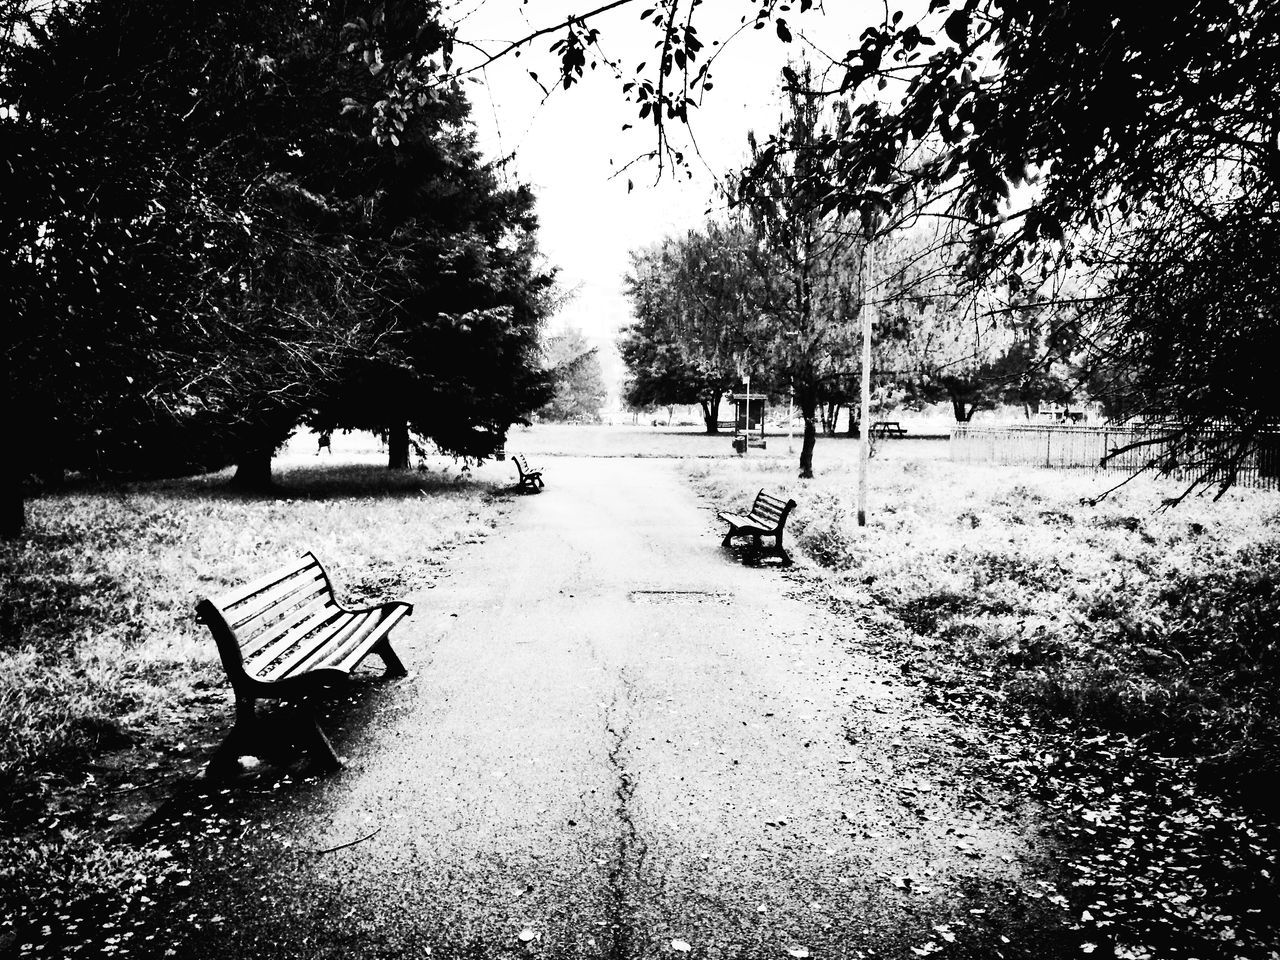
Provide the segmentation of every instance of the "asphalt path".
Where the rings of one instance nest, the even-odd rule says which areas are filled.
[[[773,565],[751,566],[719,547],[721,527],[668,460],[546,458],[546,491],[512,498],[492,536],[451,556],[446,577],[413,600],[417,611],[392,636],[411,676],[393,683],[366,683],[357,701],[326,721],[346,768],[320,781],[260,791],[243,832],[197,868],[183,921],[152,943],[179,957],[670,957],[846,957],[905,954],[980,924],[983,890],[1017,880],[1036,849],[1032,817],[979,776],[971,758],[979,738],[922,701],[891,667],[856,653],[857,626],[798,596],[795,580]],[[432,531],[406,529],[427,551]]]

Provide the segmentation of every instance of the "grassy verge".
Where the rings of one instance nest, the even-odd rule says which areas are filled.
[[[1044,830],[1055,842],[1056,868],[1016,895],[1059,916],[1057,939],[1092,955],[1141,960],[1170,957],[1227,958],[1274,956],[1280,945],[1280,924],[1274,919],[1280,827],[1271,798],[1280,766],[1280,497],[1247,490],[1161,512],[1162,484],[1140,480],[1094,508],[1080,502],[1100,490],[1095,478],[1063,472],[956,464],[900,457],[873,462],[869,526],[857,528],[851,464],[807,483],[786,466],[759,460],[688,463],[693,484],[716,506],[746,505],[762,486],[799,501],[788,530],[802,562],[796,575],[803,587],[846,616],[853,636],[927,686],[927,697],[983,725],[993,775],[1044,810]]]
[[[900,646],[908,667],[942,686],[973,688],[1034,719],[1129,735],[1165,752],[1195,758],[1210,777],[1266,792],[1280,774],[1280,497],[1243,490],[1216,504],[1194,500],[1175,510],[1159,512],[1160,489],[1146,482],[1119,492],[1095,508],[1079,502],[1098,488],[1095,479],[1079,475],[915,460],[874,463],[869,526],[857,528],[849,471],[806,482],[790,479],[789,470],[757,461],[690,465],[691,476],[718,503],[745,503],[761,485],[781,490],[801,503],[788,530],[834,600],[909,628]]]
[[[117,814],[89,815],[111,795],[131,793],[137,783],[162,778],[168,767],[186,763],[186,772],[197,772],[205,753],[183,741],[199,739],[202,719],[215,739],[229,722],[224,678],[214,644],[192,613],[201,595],[215,595],[308,550],[314,550],[328,568],[340,598],[348,602],[405,596],[430,582],[445,550],[484,535],[501,509],[492,484],[458,481],[456,471],[389,472],[371,464],[321,464],[295,457],[277,471],[278,489],[270,496],[244,498],[228,490],[225,475],[64,491],[28,503],[28,535],[0,546],[0,818],[7,840],[0,842],[0,913],[13,916],[68,893],[113,895],[127,890],[147,852],[101,845]],[[104,759],[132,747],[131,768],[116,770]]]

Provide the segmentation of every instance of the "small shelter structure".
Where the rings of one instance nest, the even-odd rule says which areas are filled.
[[[764,429],[767,399],[763,394],[742,392],[730,394],[729,398],[734,408],[734,445],[740,454],[749,446],[766,448]]]

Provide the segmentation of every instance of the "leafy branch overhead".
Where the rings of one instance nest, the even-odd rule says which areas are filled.
[[[1224,466],[1250,455],[1259,430],[1280,420],[1280,401],[1265,391],[1232,388],[1265,380],[1261,370],[1276,361],[1274,307],[1266,296],[1265,263],[1275,260],[1280,140],[1276,133],[1275,77],[1280,73],[1280,9],[1264,0],[1212,4],[1181,0],[1162,6],[1158,17],[1134,5],[1048,0],[934,0],[919,18],[886,8],[855,37],[833,37],[820,7],[741,0],[738,26],[709,39],[695,29],[706,9],[696,0],[668,0],[639,6],[643,26],[653,33],[656,58],[627,69],[597,53],[612,3],[514,42],[510,51],[548,30],[566,34],[551,55],[560,57],[562,82],[575,83],[599,62],[618,72],[627,105],[656,131],[649,157],[659,164],[687,162],[671,138],[671,125],[694,124],[695,108],[708,109],[714,61],[741,31],[770,29],[782,45],[803,41],[827,67],[812,79],[782,67],[783,88],[823,100],[836,121],[805,144],[803,162],[784,161],[823,216],[858,219],[883,234],[932,219],[944,226],[939,243],[958,262],[957,280],[978,300],[997,289],[1065,303],[1090,350],[1090,380],[1129,391],[1108,401],[1119,409],[1178,419],[1189,443],[1213,423],[1227,422],[1244,431],[1247,443]],[[1160,302],[1149,291],[1188,278],[1186,250],[1205,251],[1203,276],[1236,276],[1209,306],[1209,323],[1189,297]],[[749,206],[768,197],[779,162],[795,149],[782,135],[764,139],[737,183],[736,201]],[[1256,241],[1243,262],[1226,259],[1235,222],[1254,225]],[[1232,358],[1207,372],[1196,359],[1205,355]]]

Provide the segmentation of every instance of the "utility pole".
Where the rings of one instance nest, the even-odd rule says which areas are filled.
[[[793,443],[794,396],[790,380],[788,383],[788,413],[787,417],[788,431],[788,444],[787,451],[789,455],[794,452]]]
[[[873,283],[871,229],[866,230],[867,238],[863,253],[862,302],[861,309],[862,321],[861,370],[861,421],[857,501],[857,521],[859,528],[867,525],[867,488],[870,453],[870,418],[871,346],[872,328],[874,324],[874,309],[871,302],[871,292]]]

